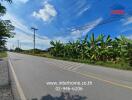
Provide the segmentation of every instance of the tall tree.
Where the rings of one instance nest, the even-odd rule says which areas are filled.
[[[1,2],[6,1],[10,3],[13,1],[11,0],[1,0],[0,5],[0,48],[4,48],[5,46],[5,45],[7,38],[11,38],[14,34],[14,32],[13,34],[14,26],[12,25],[10,20],[2,20],[1,16],[2,17],[6,12],[6,8],[1,4]]]

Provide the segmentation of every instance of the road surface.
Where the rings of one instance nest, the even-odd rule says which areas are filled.
[[[19,54],[15,53],[11,53],[9,52],[8,54],[9,60],[12,66],[11,66],[14,71],[14,76],[15,74],[19,84],[20,92],[27,100],[31,100],[35,98],[43,100],[55,100],[55,97],[60,97],[64,96],[60,93],[67,93],[67,95],[71,95],[74,97],[78,97],[75,95],[79,95],[77,96],[81,98],[79,99],[74,99],[77,100],[132,100],[132,72],[130,71],[125,71],[114,69],[97,66],[95,66],[83,64],[72,62],[58,60],[47,58],[37,57],[29,55]],[[51,98],[52,96],[52,99],[48,99],[46,98]]]

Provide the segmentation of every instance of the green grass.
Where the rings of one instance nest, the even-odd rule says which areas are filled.
[[[99,61],[101,62],[96,62],[96,65],[101,65],[101,66],[113,68],[125,70],[132,70],[132,66],[131,68],[127,63],[117,62],[119,63],[107,62],[103,62]]]
[[[93,65],[97,65],[105,67],[118,69],[125,70],[131,70],[132,72],[132,67],[130,67],[127,63],[123,63],[119,62],[118,63],[108,62],[99,61],[95,62],[94,63],[89,61],[90,60],[86,60],[74,59],[64,58],[60,58],[52,57],[55,59],[63,60],[75,62],[83,63]]]
[[[7,56],[7,52],[3,51],[0,51],[0,58],[8,57]]]
[[[31,53],[25,53],[23,54],[27,54],[31,55],[44,57],[56,59],[61,60],[69,61],[83,63],[93,65],[99,65],[100,66],[112,68],[124,70],[131,70],[132,72],[132,67],[130,67],[127,63],[117,62],[119,63],[107,62],[100,61],[94,62],[94,63],[88,60],[84,60],[76,59],[69,58],[55,57],[51,56],[48,52],[46,53],[41,53],[37,54]]]
[[[19,53],[25,54],[37,56],[50,58],[54,58],[48,53],[35,53],[35,54],[32,52],[28,53],[22,52]]]

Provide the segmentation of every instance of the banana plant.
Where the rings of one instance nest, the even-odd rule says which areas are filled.
[[[114,62],[114,63],[118,61],[118,58],[120,61],[124,61],[121,59],[127,59],[127,63],[128,61],[131,66],[132,64],[132,58],[131,54],[132,50],[132,40],[125,38],[127,37],[122,36],[119,38],[112,39],[109,34],[106,38],[104,34],[97,35],[99,36],[97,37],[95,37],[94,34],[93,32],[90,37],[89,39],[87,34],[84,39],[77,40],[72,42],[64,43],[66,44],[59,42],[61,41],[51,41],[50,44],[52,45],[52,49],[50,51],[52,55],[56,57],[60,57],[76,59],[85,60],[89,60],[93,62],[100,61],[110,61]]]
[[[54,41],[56,42],[52,41],[49,43],[53,46],[51,52],[52,55],[59,57],[63,56],[63,50],[64,48],[63,43],[62,43],[59,41]]]

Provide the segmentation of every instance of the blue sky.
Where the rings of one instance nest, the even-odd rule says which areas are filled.
[[[32,25],[33,26],[39,29],[36,34],[36,47],[42,49],[44,49],[50,47],[50,41],[53,40],[59,40],[63,42],[72,41],[83,36],[87,33],[90,34],[93,32],[97,35],[101,33],[103,33],[106,35],[110,34],[112,38],[113,37],[118,36],[122,34],[127,36],[127,37],[132,39],[132,8],[131,3],[132,5],[132,0],[14,0],[12,4],[4,3],[3,3],[7,8],[7,14],[2,18],[7,19],[11,19],[12,23],[16,28],[15,30],[16,34],[14,38],[10,39],[9,39],[7,44],[8,48],[15,48],[17,45],[17,40],[19,40],[23,49],[29,49],[33,48],[33,33],[31,29]],[[116,6],[118,5],[122,5],[125,9],[125,18],[122,19],[118,18],[118,20],[113,22],[101,25],[98,25],[102,22],[107,20],[108,19],[113,17],[111,14],[112,7]],[[87,25],[89,27],[84,27]],[[77,28],[80,27],[82,28]]]

